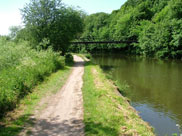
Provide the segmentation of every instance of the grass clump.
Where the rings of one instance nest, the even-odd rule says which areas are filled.
[[[149,136],[153,136],[154,134],[151,127],[139,117],[137,113],[129,104],[125,98],[118,95],[116,90],[117,90],[116,86],[112,85],[114,84],[108,80],[105,75],[99,67],[91,64],[88,62],[85,67],[84,82],[83,87],[84,109],[85,134],[89,136],[95,135],[100,136],[106,136],[129,135],[136,135]]]
[[[64,65],[64,58],[59,56],[59,54],[54,52],[50,49],[43,51],[42,50],[38,51],[30,48],[26,42],[16,43],[2,39],[0,39],[0,53],[1,51],[0,60],[0,117],[4,116],[4,114],[8,111],[13,109],[19,101],[22,98],[27,94],[32,91],[33,87],[39,82],[44,80],[44,78],[57,70],[62,67],[63,69]]]

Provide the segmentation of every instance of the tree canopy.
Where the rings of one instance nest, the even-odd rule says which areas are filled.
[[[45,48],[49,47],[47,46],[52,46],[55,51],[62,51],[63,55],[66,52],[70,41],[73,40],[78,33],[82,32],[83,24],[83,15],[82,11],[77,10],[70,7],[65,6],[61,1],[62,0],[31,0],[30,3],[26,4],[26,6],[21,10],[23,18],[25,24],[25,28],[27,33],[27,38],[32,44],[35,48],[39,43],[46,41],[44,40],[48,41],[44,47]]]
[[[127,0],[127,2],[118,10],[113,11],[111,14],[99,13],[93,14],[86,17],[84,21],[85,26],[84,31],[81,37],[85,39],[88,37],[93,40],[93,39],[106,40],[104,39],[111,40],[130,40],[137,42],[129,45],[100,45],[89,47],[87,51],[98,49],[105,49],[109,51],[114,48],[117,48],[117,50],[125,50],[131,53],[140,54],[148,56],[170,58],[182,58],[182,0]]]

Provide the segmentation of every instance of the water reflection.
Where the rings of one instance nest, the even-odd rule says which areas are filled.
[[[169,61],[171,60],[166,61],[150,59],[146,59],[139,57],[131,57],[119,55],[108,55],[101,54],[103,55],[93,55],[93,61],[101,66],[106,70],[111,72],[114,79],[121,83],[126,81],[130,87],[128,90],[127,95],[132,101],[132,105],[139,111],[142,118],[150,123],[155,128],[157,135],[163,135],[167,134],[170,135],[173,133],[179,132],[176,124],[182,125],[182,82],[182,61]]]

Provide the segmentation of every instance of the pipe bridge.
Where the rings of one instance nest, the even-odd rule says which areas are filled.
[[[123,43],[127,44],[136,43],[136,41],[129,40],[127,41],[80,41],[70,42],[70,44],[75,45],[83,44],[87,45],[90,44],[118,44]]]

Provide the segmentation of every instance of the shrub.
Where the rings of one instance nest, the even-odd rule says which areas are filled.
[[[73,57],[71,53],[67,53],[65,56],[65,63],[68,65],[72,65],[74,62]]]
[[[86,54],[85,56],[87,59],[91,59],[91,55],[90,54]]]

